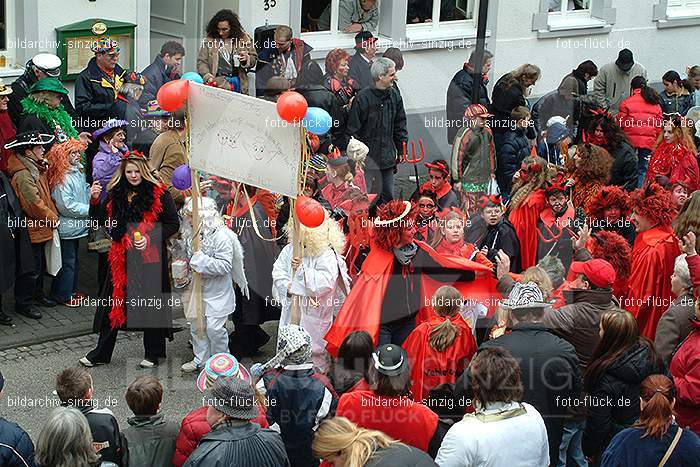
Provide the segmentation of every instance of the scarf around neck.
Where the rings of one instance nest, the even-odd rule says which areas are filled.
[[[37,102],[29,97],[25,97],[21,102],[24,112],[28,114],[37,116],[43,122],[53,129],[58,142],[63,142],[70,138],[78,138],[78,133],[73,124],[72,118],[65,110],[61,103],[56,109],[51,109],[45,104]],[[57,130],[59,130],[67,137],[62,140]]]

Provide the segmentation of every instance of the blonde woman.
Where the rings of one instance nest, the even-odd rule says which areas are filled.
[[[119,329],[140,330],[144,332],[144,358],[139,365],[144,368],[152,368],[166,357],[166,338],[172,339],[171,287],[167,254],[167,239],[179,231],[179,220],[173,199],[160,179],[140,152],[127,152],[123,157],[118,170],[107,187],[106,211],[109,221],[106,225],[111,229],[112,244],[109,254],[109,270],[92,329],[100,334],[96,348],[79,360],[82,365],[89,367],[110,362]]]
[[[345,417],[336,417],[322,422],[316,432],[312,445],[314,456],[323,460],[334,467],[385,467],[403,465],[409,465],[417,467],[428,467],[437,465],[426,453],[416,448],[401,443],[391,438],[380,431],[360,428]]]

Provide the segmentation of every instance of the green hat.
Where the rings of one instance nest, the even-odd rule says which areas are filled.
[[[32,93],[40,91],[49,91],[61,94],[67,94],[70,92],[66,89],[65,89],[59,79],[51,77],[47,77],[38,81],[31,86],[28,93]]]

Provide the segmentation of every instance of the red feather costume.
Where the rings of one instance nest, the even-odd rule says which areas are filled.
[[[429,320],[418,325],[405,341],[403,346],[408,355],[411,366],[412,392],[415,401],[421,401],[428,396],[430,390],[442,384],[449,383],[455,383],[456,379],[463,373],[476,351],[476,343],[471,329],[461,315],[457,314],[449,320],[459,329],[459,333],[450,347],[440,353],[427,344],[433,327],[443,322],[445,318],[434,316]]]
[[[364,262],[359,276],[331,328],[325,337],[328,352],[335,357],[344,338],[353,331],[363,330],[368,332],[376,345],[378,340],[382,309],[388,283],[393,271],[394,254],[373,244],[369,254]],[[451,284],[460,291],[465,298],[472,298],[484,303],[491,303],[494,297],[499,296],[495,288],[496,282],[489,267],[458,257],[440,255],[424,242],[415,241],[419,248],[428,254],[432,259],[443,267],[468,271],[475,271],[477,275],[474,281]],[[421,276],[421,303],[429,303],[437,288],[444,284],[430,278],[426,275]],[[417,323],[427,319],[433,314],[429,307],[422,307],[418,315]]]
[[[508,219],[513,226],[520,241],[521,263],[521,269],[524,270],[537,264],[538,241],[537,230],[537,224],[540,217],[540,213],[546,208],[545,195],[545,191],[541,188],[532,193],[519,205],[509,213]]]
[[[695,153],[682,144],[670,144],[663,140],[651,157],[648,170],[646,176],[645,183],[652,183],[657,175],[663,175],[670,179],[671,184],[681,181],[687,184],[690,192],[694,191],[700,188],[700,171]]]
[[[640,332],[650,339],[654,340],[658,321],[675,297],[671,290],[670,276],[673,272],[675,259],[680,253],[676,237],[670,224],[676,213],[676,209],[671,195],[657,184],[653,184],[645,190],[639,189],[633,193],[633,203],[636,214],[652,220],[659,220],[658,225],[637,235],[633,246],[631,273],[629,278],[624,308],[635,316],[639,324]]]

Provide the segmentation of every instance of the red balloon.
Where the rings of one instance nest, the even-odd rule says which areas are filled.
[[[191,81],[179,79],[164,84],[157,92],[157,101],[161,109],[170,112],[176,111],[183,107],[187,100],[189,83]]]
[[[286,91],[278,99],[276,106],[278,114],[281,119],[289,123],[297,123],[301,121],[306,114],[308,107],[306,99],[299,93],[292,91]]]
[[[325,221],[325,211],[319,202],[311,198],[304,196],[299,196],[296,202],[295,211],[300,223],[307,227],[312,228],[320,226]]]

